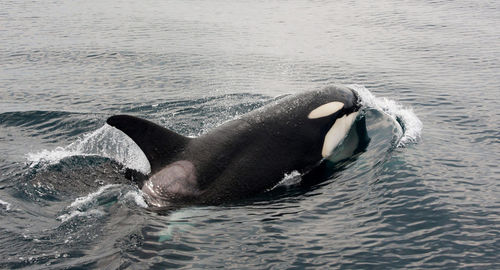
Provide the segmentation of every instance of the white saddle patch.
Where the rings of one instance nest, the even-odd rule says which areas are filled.
[[[325,117],[333,114],[337,112],[343,108],[344,104],[344,103],[336,101],[328,103],[327,103],[320,106],[315,109],[309,113],[308,118],[311,119],[315,119]]]
[[[337,119],[332,127],[328,132],[325,137],[322,152],[322,156],[325,158],[331,155],[334,149],[341,143],[348,133],[358,114],[358,112],[354,112],[350,114]]]
[[[169,201],[173,199],[180,198],[193,197],[200,194],[198,187],[195,167],[189,160],[180,160],[170,164],[158,172],[153,175],[146,181],[144,183],[142,190],[149,205],[157,207],[162,207],[167,206]]]

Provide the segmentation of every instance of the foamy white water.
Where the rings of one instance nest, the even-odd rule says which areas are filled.
[[[294,171],[284,175],[283,179],[271,188],[267,190],[269,191],[275,189],[276,187],[283,186],[287,187],[288,186],[292,186],[297,184],[301,182],[302,180],[302,176],[298,171],[294,170]]]
[[[88,207],[96,201],[98,197],[102,194],[107,190],[112,189],[110,188],[121,186],[117,184],[109,184],[111,185],[106,185],[101,187],[95,192],[89,194],[83,197],[78,197],[80,198],[75,199],[75,201],[70,204],[70,207],[73,208],[83,209]]]
[[[373,108],[385,113],[392,118],[397,125],[402,125],[403,131],[403,135],[398,142],[397,147],[403,147],[410,143],[416,143],[420,138],[423,126],[422,122],[420,120],[416,115],[411,108],[407,108],[393,100],[385,98],[378,98],[365,87],[361,85],[352,84],[348,86],[358,94],[361,99],[362,106]]]
[[[120,163],[129,168],[134,169],[146,174],[150,172],[150,165],[146,157],[140,148],[127,136],[118,130],[106,124],[104,126],[92,132],[86,134],[68,146],[60,147],[50,150],[45,150],[35,153],[31,153],[27,154],[27,158],[32,167],[41,164],[55,164],[64,158],[77,155],[84,156],[100,156],[109,158],[115,160]]]
[[[0,199],[0,205],[4,206],[7,211],[9,211],[11,207],[11,204],[7,202]]]
[[[128,186],[124,186],[117,184],[110,184],[101,187],[96,191],[75,199],[67,208],[67,213],[58,216],[57,219],[63,222],[65,222],[75,217],[90,216],[102,216],[106,214],[104,205],[105,205],[110,201],[115,201],[119,203],[123,203],[130,202],[144,208],[148,208],[140,190],[130,190],[124,193],[123,188],[131,188]]]
[[[126,193],[123,197],[125,200],[129,200],[132,201],[139,206],[145,208],[149,207],[148,206],[143,196],[143,194],[141,190],[136,190],[138,191],[130,191]]]
[[[67,214],[64,214],[57,217],[57,219],[61,221],[63,223],[75,217],[80,216],[86,217],[91,216],[102,216],[105,214],[102,210],[96,209],[92,209],[88,211],[83,211],[75,210]]]

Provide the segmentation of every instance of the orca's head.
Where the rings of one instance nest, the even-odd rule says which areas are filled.
[[[347,135],[357,116],[361,105],[358,97],[354,91],[346,87],[338,86],[330,86],[314,93],[314,97],[308,105],[306,110],[308,122],[319,128],[320,136],[324,139],[321,155],[325,158],[331,155],[333,150],[342,142]]]

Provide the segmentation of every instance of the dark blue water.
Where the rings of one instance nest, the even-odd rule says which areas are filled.
[[[42,269],[115,269],[214,268],[283,269],[287,268],[376,269],[400,268],[433,269],[500,269],[500,29],[500,3],[496,1],[180,1],[53,1],[3,1],[0,5],[0,211],[0,269]],[[218,125],[284,96],[333,84],[348,84],[362,96],[370,143],[365,152],[337,165],[333,177],[306,188],[296,184],[302,177],[292,172],[275,188],[254,198],[217,206],[191,206],[160,213],[148,210],[138,188],[127,177],[127,168],[147,172],[149,165],[140,151],[127,137],[105,124],[106,117],[123,112],[146,118],[185,135],[198,136]]]

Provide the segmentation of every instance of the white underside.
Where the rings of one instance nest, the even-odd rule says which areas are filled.
[[[348,133],[358,114],[358,112],[354,112],[350,114],[337,119],[332,127],[328,132],[325,137],[322,152],[322,156],[325,158],[331,156],[333,151],[344,139]]]

